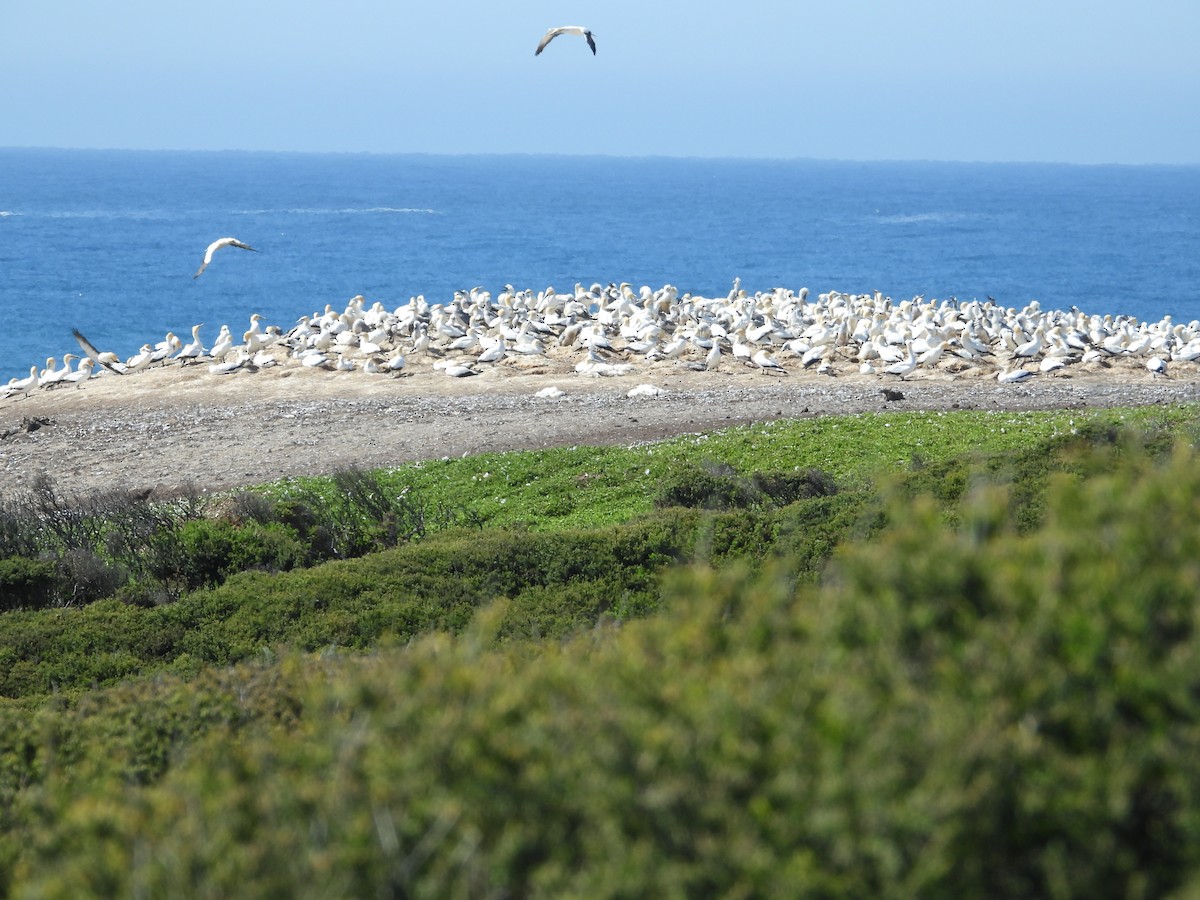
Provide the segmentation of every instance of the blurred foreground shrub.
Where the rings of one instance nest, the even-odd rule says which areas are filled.
[[[785,562],[765,570],[688,568],[669,578],[662,615],[538,645],[501,640],[512,602],[487,607],[458,637],[440,634],[360,657],[298,657],[247,668],[219,690],[199,689],[191,703],[207,717],[165,714],[187,707],[187,685],[167,678],[133,700],[7,715],[0,733],[0,889],[16,895],[277,896],[1152,896],[1200,890],[1200,464],[1183,451],[1156,469],[1137,459],[1093,479],[1052,478],[1037,528],[1017,522],[1008,487],[971,486],[951,528],[934,500],[897,493],[881,510],[882,530],[871,540],[844,546],[822,585],[796,585]],[[160,748],[147,771],[129,763],[142,744]]]

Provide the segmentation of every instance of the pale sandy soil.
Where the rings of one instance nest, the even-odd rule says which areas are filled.
[[[926,373],[902,382],[893,377],[807,374],[795,365],[786,376],[728,364],[716,372],[698,372],[671,361],[645,365],[620,378],[575,375],[569,361],[528,364],[506,364],[470,378],[452,378],[425,366],[401,377],[315,370],[287,366],[215,377],[202,365],[91,379],[83,388],[58,387],[0,401],[0,496],[18,492],[44,473],[66,494],[98,487],[120,487],[166,495],[189,483],[209,492],[291,476],[325,474],[350,466],[385,467],[422,459],[525,448],[622,444],[779,418],[868,411],[970,408],[996,410],[1071,408],[1178,403],[1200,397],[1200,368],[1156,379],[1137,364],[1038,376],[1018,385],[999,385],[990,372]],[[626,394],[639,384],[653,384],[665,392],[658,397],[630,399]],[[554,384],[566,393],[558,400],[535,398],[537,390]],[[886,401],[882,388],[902,391],[903,400]]]

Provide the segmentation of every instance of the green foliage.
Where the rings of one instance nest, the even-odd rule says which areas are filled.
[[[653,500],[656,507],[680,507],[718,510],[758,508],[789,504],[804,499],[835,494],[838,486],[831,476],[818,470],[778,472],[756,472],[741,478],[731,466],[710,464],[700,468],[686,468],[672,474]]]
[[[231,574],[252,569],[283,571],[302,565],[308,561],[308,548],[303,546],[294,530],[277,522],[260,523],[254,520],[240,526],[226,520],[193,520],[183,524],[178,530],[158,535],[151,572],[162,583],[179,585],[188,590],[220,584]]]
[[[754,504],[757,498],[747,485],[740,483],[731,472],[723,471],[711,472],[689,468],[674,474],[667,482],[655,498],[655,505],[661,507],[679,506],[688,508],[711,509],[726,509],[745,508]]]
[[[42,608],[49,605],[56,593],[57,567],[51,561],[31,559],[19,555],[0,560],[0,612],[23,608]]]
[[[307,569],[276,574],[265,571],[263,549],[274,548],[254,536],[275,534],[274,527],[204,520],[188,523],[186,571],[210,573],[215,581],[252,558],[264,571],[235,573],[217,587],[193,591],[165,606],[130,588],[119,602],[99,603],[68,614],[10,614],[0,620],[0,697],[23,698],[54,691],[72,692],[134,674],[149,674],[188,663],[228,665],[283,646],[315,651],[331,646],[368,649],[383,639],[406,640],[433,629],[461,630],[479,608],[500,597],[511,598],[513,618],[504,631],[514,636],[562,636],[595,625],[599,618],[640,616],[659,608],[658,574],[667,566],[689,558],[715,527],[701,516],[662,515],[615,528],[554,534],[498,531],[450,532],[357,560],[335,561]],[[720,522],[720,555],[762,533],[761,520]],[[562,591],[563,603],[551,602]]]
[[[922,478],[949,506],[967,488],[965,459],[1001,460],[1020,489],[1013,496],[1030,526],[1037,522],[1044,477],[1074,447],[1106,446],[1113,458],[1127,452],[1130,433],[1158,453],[1179,433],[1193,439],[1197,431],[1194,407],[1019,413],[975,411],[866,415],[774,422],[625,448],[574,448],[413,464],[390,472],[347,470],[326,478],[294,480],[214,501],[191,489],[168,503],[116,490],[69,498],[43,477],[26,494],[0,500],[0,557],[61,560],[48,605],[75,605],[114,595],[138,605],[155,605],[248,568],[275,571],[361,556],[456,527],[517,527],[539,531],[603,527],[675,505],[711,510],[770,509],[828,494],[834,488],[868,493],[878,472],[907,467],[916,491]]]
[[[633,571],[672,551],[672,515],[605,541],[580,533],[558,554],[553,535],[447,539],[428,561],[433,585],[451,574],[501,595],[524,583],[524,593],[473,609],[457,636],[440,633],[379,646],[370,654],[268,657],[231,669],[128,683],[66,703],[0,710],[0,890],[17,895],[148,895],[425,896],[501,894],[521,896],[1163,896],[1200,885],[1200,612],[1200,462],[1185,447],[1164,459],[1123,448],[1104,474],[1048,473],[1038,521],[1025,521],[1014,481],[969,478],[949,524],[943,502],[900,483],[884,492],[870,539],[842,544],[821,584],[798,583],[795,560],[672,569],[660,614],[534,644],[513,637],[532,633],[537,610],[589,605],[590,587],[615,563]],[[763,516],[744,510],[718,518],[691,512],[684,532],[718,520],[748,536]],[[378,555],[363,587],[410,563],[403,549]],[[793,503],[789,516],[835,511],[841,494]],[[519,574],[488,573],[497,563]]]
[[[47,484],[19,503],[0,507],[0,694],[0,754],[0,895],[584,895],[1160,895],[1200,886],[1200,708],[1197,704],[1200,464],[1193,458],[1194,408],[1104,412],[891,414],[763,425],[647,446],[496,455],[292,484],[231,498],[218,512],[194,502],[126,514],[138,497],[68,503]],[[673,477],[694,503],[652,510]]]

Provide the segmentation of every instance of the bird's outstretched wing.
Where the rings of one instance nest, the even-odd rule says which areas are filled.
[[[596,53],[596,46],[591,32],[589,31],[584,33],[588,44],[594,56]]]
[[[540,54],[550,42],[550,41],[563,32],[561,28],[550,28],[547,32],[535,50],[535,56]]]
[[[101,358],[99,353],[87,338],[77,329],[72,328],[72,333],[81,348],[87,357],[97,364],[116,374],[126,374]]]

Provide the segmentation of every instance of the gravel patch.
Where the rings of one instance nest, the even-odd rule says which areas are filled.
[[[1073,377],[1039,377],[1017,385],[1001,385],[991,378],[932,378],[827,377],[795,372],[780,377],[759,371],[701,372],[666,366],[617,378],[587,377],[567,371],[530,374],[495,368],[478,377],[459,379],[432,372],[400,377],[287,369],[213,377],[201,367],[148,370],[132,376],[95,378],[82,387],[58,387],[0,403],[0,495],[20,491],[45,474],[65,493],[116,487],[168,496],[189,484],[211,492],[288,477],[327,474],[348,466],[385,467],[420,460],[499,451],[580,445],[622,445],[773,419],[862,412],[967,409],[1015,410],[1064,409],[1196,402],[1200,377],[1157,378],[1135,370],[1102,372]],[[627,396],[640,383],[663,389],[657,396]],[[549,385],[565,392],[558,399],[534,397]]]

